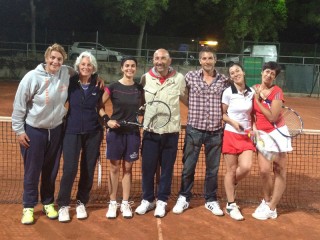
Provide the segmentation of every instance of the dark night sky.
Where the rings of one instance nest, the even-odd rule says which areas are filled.
[[[42,31],[45,29],[53,30],[94,32],[98,30],[110,33],[137,35],[139,32],[139,28],[133,25],[128,19],[124,18],[120,21],[112,16],[103,18],[103,13],[101,9],[92,8],[92,1],[74,0],[58,0],[54,1],[48,0],[41,0],[43,1],[33,0],[38,5],[37,12],[37,31]],[[208,37],[212,36],[218,38],[222,35],[221,27],[224,24],[217,19],[214,23],[206,21],[205,15],[201,16],[198,21],[196,18],[191,21],[192,9],[184,9],[177,15],[177,11],[168,11],[155,26],[146,25],[146,32],[150,35],[161,36],[184,37],[192,38],[197,37]],[[0,31],[0,41],[21,41],[24,36],[30,36],[30,24],[26,10],[30,8],[28,0],[0,0],[1,5],[0,12],[0,19],[1,25],[4,31]],[[289,19],[288,26],[285,30],[279,33],[279,42],[305,43],[319,43],[320,39],[316,35],[317,28],[306,27]],[[46,7],[41,7],[40,4],[45,4]],[[30,38],[23,41],[30,41]]]

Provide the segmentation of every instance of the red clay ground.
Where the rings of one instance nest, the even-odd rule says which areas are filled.
[[[201,205],[200,206],[192,202],[192,208],[180,215],[176,215],[170,212],[162,219],[158,219],[153,216],[153,212],[150,212],[143,216],[139,216],[135,215],[131,220],[125,219],[120,216],[117,219],[111,220],[105,218],[106,208],[88,208],[89,219],[81,221],[77,220],[74,214],[75,210],[70,210],[73,218],[70,223],[60,223],[56,220],[49,220],[41,211],[40,206],[36,208],[35,216],[37,222],[33,225],[25,226],[20,223],[20,218],[21,206],[17,204],[8,206],[1,204],[0,209],[2,214],[0,234],[2,239],[93,239],[130,239],[134,240],[151,239],[168,240],[182,239],[186,240],[221,239],[276,239],[280,240],[295,239],[302,239],[315,240],[319,239],[320,233],[319,225],[320,221],[319,214],[302,212],[296,211],[292,212],[281,212],[277,220],[260,221],[253,219],[250,215],[254,209],[253,207],[242,209],[246,220],[239,222],[232,220],[229,216],[217,217],[212,214]],[[168,210],[170,210],[174,204],[170,203]]]
[[[227,216],[221,217],[214,216],[204,208],[202,200],[192,201],[191,208],[181,215],[176,215],[171,212],[174,203],[170,200],[167,209],[170,211],[164,219],[157,219],[153,217],[153,212],[149,212],[144,216],[135,216],[130,220],[123,219],[120,215],[116,220],[109,220],[105,218],[106,206],[88,208],[89,218],[83,221],[78,221],[75,216],[75,211],[72,207],[71,212],[73,217],[72,221],[66,224],[62,224],[55,220],[49,220],[42,214],[40,204],[35,210],[36,224],[29,226],[25,226],[20,223],[21,211],[21,204],[0,204],[0,211],[2,214],[0,221],[0,233],[1,239],[122,239],[186,239],[263,239],[319,239],[320,233],[319,225],[320,221],[319,213],[315,213],[297,210],[289,211],[279,209],[279,216],[277,220],[259,221],[252,218],[251,214],[254,210],[255,206],[244,206],[242,210],[246,220],[238,223]],[[320,129],[320,100],[315,98],[307,98],[291,97],[286,99],[286,104],[296,110],[304,118],[305,128],[310,129]],[[0,116],[10,116],[12,111],[12,103],[18,82],[12,83],[0,82]],[[185,124],[187,114],[184,107],[182,109],[182,123]]]

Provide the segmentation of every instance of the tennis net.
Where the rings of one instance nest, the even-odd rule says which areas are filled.
[[[302,134],[292,140],[294,151],[288,154],[287,173],[287,187],[279,205],[284,208],[306,209],[313,211],[320,212],[320,130],[305,130]],[[20,148],[15,135],[11,128],[11,118],[7,117],[0,117],[0,186],[0,203],[21,203],[23,190],[23,161],[20,152]],[[262,193],[256,156],[253,161],[253,165],[249,176],[242,180],[237,187],[237,200],[243,204],[248,203],[248,204],[260,202]],[[106,204],[109,200],[108,182],[109,164],[105,157],[105,150],[106,146],[104,140],[101,146],[102,181],[99,187],[98,182],[98,171],[96,170],[94,182],[90,197],[90,204]],[[185,127],[183,127],[180,135],[176,162],[173,177],[171,199],[176,199],[178,195],[181,181],[182,161],[182,154],[185,131]],[[192,193],[194,198],[203,199],[205,168],[204,149],[201,149],[195,175],[195,180]],[[131,200],[139,201],[142,195],[141,184],[141,159],[134,163],[132,178]],[[225,201],[226,197],[225,193],[223,180],[226,170],[225,164],[222,156],[221,158],[218,179],[218,196],[221,201]],[[59,189],[62,173],[63,159],[61,158],[60,168],[56,182],[56,197]],[[76,193],[79,177],[79,170],[72,191],[72,200],[75,201]],[[122,191],[121,184],[119,184],[118,193],[118,197],[122,196]],[[121,183],[121,175],[119,180]]]

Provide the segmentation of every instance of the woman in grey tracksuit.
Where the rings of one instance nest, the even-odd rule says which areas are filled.
[[[24,169],[23,216],[21,220],[22,224],[31,224],[34,222],[33,213],[34,206],[38,203],[38,188],[40,176],[41,178],[40,195],[44,213],[51,219],[57,218],[58,214],[53,205],[54,201],[55,182],[59,166],[59,162],[61,154],[62,132],[63,119],[67,111],[64,105],[68,95],[69,77],[74,74],[74,70],[64,65],[62,65],[67,56],[62,46],[58,44],[54,44],[45,51],[45,63],[40,64],[24,76],[19,85],[16,94],[13,106],[12,121],[12,128],[16,133],[20,145],[24,163]]]

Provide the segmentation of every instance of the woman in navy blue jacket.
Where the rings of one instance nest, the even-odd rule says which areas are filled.
[[[81,152],[80,169],[80,176],[76,198],[77,198],[77,204],[76,211],[78,220],[87,218],[87,213],[84,205],[89,201],[89,194],[92,188],[95,166],[100,153],[100,146],[103,134],[103,130],[99,120],[99,114],[103,92],[96,84],[97,80],[97,62],[94,56],[89,52],[82,52],[76,61],[74,67],[79,74],[71,78],[68,93],[68,113],[66,119],[65,134],[63,142],[63,160],[64,158],[63,173],[57,202],[59,206],[59,222],[70,222],[69,207],[72,187],[77,173],[80,154]]]

